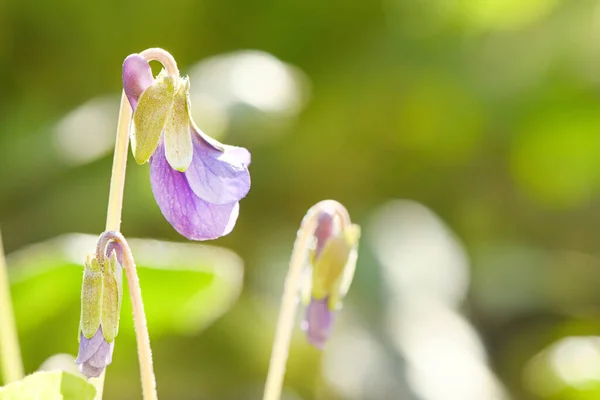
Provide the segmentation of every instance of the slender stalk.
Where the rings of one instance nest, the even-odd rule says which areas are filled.
[[[114,241],[120,244],[123,251],[123,260],[131,298],[139,360],[143,395],[144,400],[157,400],[156,382],[154,373],[150,341],[145,315],[144,307],[141,294],[141,290],[134,260],[130,249],[124,237],[119,232],[113,231],[107,231],[101,235],[97,246],[96,257],[99,261],[104,262],[106,247],[110,241]]]
[[[280,310],[278,318],[263,400],[276,400],[280,398],[292,334],[297,310],[302,270],[306,262],[308,251],[314,241],[314,234],[317,224],[317,219],[321,211],[333,209],[340,219],[343,227],[350,224],[350,219],[346,209],[339,203],[333,200],[326,200],[318,203],[309,210],[303,219],[294,244],[287,275],[285,281]]]
[[[24,373],[21,357],[15,320],[13,312],[8,275],[7,267],[4,255],[1,234],[0,235],[0,353],[2,364],[2,371],[5,384],[19,380],[23,377]]]
[[[116,139],[111,176],[107,214],[106,226],[106,230],[120,231],[122,209],[127,159],[129,140],[129,126],[132,115],[132,110],[124,91],[121,98],[117,127]],[[97,378],[91,378],[90,380],[96,388],[96,395],[95,400],[102,400],[106,370]]]
[[[118,119],[116,140],[111,177],[107,215],[106,230],[110,230],[119,231],[120,229],[124,188],[129,140],[129,126],[132,115],[132,110],[124,91],[121,96],[120,111]]]
[[[129,126],[132,115],[132,110],[124,91],[121,97],[120,113],[118,119],[117,131],[109,193],[109,197],[106,226],[106,231],[120,231],[123,197],[129,139]],[[162,49],[158,48],[150,48],[139,53],[149,61],[160,61],[171,76],[178,77],[179,73],[175,60],[169,53]]]
[[[106,227],[106,231],[112,231],[117,235],[120,230],[124,189],[129,138],[129,126],[132,115],[132,110],[124,91],[121,97],[120,113],[118,119],[116,139],[110,185]],[[139,357],[144,399],[157,399],[156,387],[152,365],[151,352],[139,281],[132,257],[130,267],[125,267],[133,307],[134,321],[138,342]],[[175,60],[167,51],[157,48],[151,48],[139,53],[149,61],[160,61],[170,75],[178,78],[179,72]],[[102,400],[105,371],[94,381],[97,391],[96,400]]]

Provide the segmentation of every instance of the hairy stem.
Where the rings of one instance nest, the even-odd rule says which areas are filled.
[[[24,374],[20,351],[16,326],[12,306],[7,266],[4,255],[1,234],[0,236],[0,354],[2,365],[2,370],[5,384],[16,381],[22,378]]]
[[[118,119],[117,131],[109,193],[109,197],[106,226],[106,231],[120,231],[123,197],[125,178],[129,138],[129,126],[132,116],[132,110],[124,91],[121,97],[120,113]],[[171,76],[178,77],[179,73],[176,62],[172,56],[164,50],[157,48],[150,48],[139,53],[149,61],[160,61]]]
[[[121,97],[120,111],[118,119],[116,140],[114,154],[109,193],[109,197],[106,226],[106,230],[120,231],[124,187],[129,140],[129,126],[132,115],[132,110],[124,91]]]
[[[164,67],[169,75],[175,77],[179,77],[179,71],[175,60],[171,54],[164,50],[160,48],[150,48],[145,50],[140,53],[147,61],[159,61]]]
[[[112,241],[119,243],[123,251],[123,259],[132,305],[140,368],[143,397],[146,400],[157,400],[156,382],[153,367],[152,355],[143,302],[142,300],[141,289],[135,263],[130,249],[125,239],[119,232],[113,231],[107,231],[102,234],[99,239],[96,253],[96,257],[99,262],[103,263],[105,256],[106,246]]]
[[[350,224],[350,219],[346,209],[339,203],[333,200],[324,200],[313,206],[307,213],[303,219],[295,241],[285,282],[272,350],[269,368],[264,393],[263,400],[276,400],[280,398],[289,350],[297,309],[302,270],[307,260],[307,254],[314,241],[314,234],[317,224],[317,219],[321,211],[328,210],[333,210],[341,220],[342,227]]]

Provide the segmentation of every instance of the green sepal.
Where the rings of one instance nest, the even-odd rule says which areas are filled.
[[[148,161],[158,146],[162,132],[172,109],[175,92],[175,79],[167,74],[163,71],[155,80],[152,85],[145,90],[139,98],[138,105],[133,115],[133,122],[131,128],[131,137],[132,151],[135,159],[138,164],[142,164]]]
[[[180,80],[177,91],[174,97],[172,110],[166,123],[164,134],[165,155],[167,160],[171,167],[183,173],[189,166],[192,160],[193,151],[192,142],[190,120],[188,107],[189,99],[189,81],[186,77]]]
[[[316,299],[322,299],[330,295],[341,276],[348,259],[351,249],[343,235],[330,237],[326,242],[320,254],[316,259],[314,263],[313,275],[312,296]]]
[[[81,331],[86,338],[91,338],[96,332],[100,325],[102,316],[103,280],[102,272],[100,266],[95,258],[88,258],[85,263],[84,268],[84,273],[81,296],[81,310],[80,327]]]
[[[122,293],[122,289],[120,286],[120,280],[117,274],[121,274],[121,269],[116,257],[115,251],[105,262],[105,266],[103,274],[103,285],[104,289],[103,294],[102,311],[102,315],[101,319],[104,337],[107,342],[112,342],[118,333],[119,322]]]
[[[358,255],[358,247],[361,231],[360,226],[354,224],[345,228],[343,232],[344,238],[350,249],[346,264],[343,269],[343,273],[339,277],[332,289],[329,295],[328,306],[331,311],[341,307],[341,302],[347,293],[350,287],[354,277]]]

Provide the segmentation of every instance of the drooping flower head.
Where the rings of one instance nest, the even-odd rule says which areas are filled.
[[[201,240],[214,239],[230,233],[234,226],[239,212],[239,202],[250,190],[250,177],[248,169],[251,160],[249,152],[244,148],[224,145],[204,134],[196,125],[190,115],[189,78],[174,77],[162,72],[154,79],[149,63],[139,53],[126,57],[123,66],[123,84],[125,93],[134,112],[130,132],[133,155],[138,164],[150,162],[150,176],[153,193],[164,216],[179,233],[191,240]]]
[[[302,299],[306,307],[306,314],[302,326],[306,333],[308,341],[317,348],[322,349],[330,335],[335,315],[335,311],[341,308],[343,299],[347,292],[353,279],[357,256],[358,242],[360,235],[360,226],[353,224],[343,227],[341,222],[333,211],[325,209],[320,212],[317,218],[317,224],[314,234],[315,242],[314,249],[310,252],[309,261],[310,282],[303,287]]]
[[[79,351],[75,363],[79,365],[80,371],[88,377],[98,377],[111,362],[114,348],[114,340],[118,333],[120,310],[122,298],[122,268],[117,258],[117,252],[110,250],[112,255],[101,263],[95,258],[91,256],[85,262],[84,274],[81,298],[81,313],[79,335]]]

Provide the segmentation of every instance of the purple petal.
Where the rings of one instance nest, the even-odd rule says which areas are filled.
[[[305,319],[302,327],[306,332],[308,341],[317,348],[322,349],[330,335],[335,313],[328,308],[328,298],[326,298],[319,300],[312,298],[308,307],[307,307]]]
[[[100,326],[92,338],[88,339],[81,333],[79,354],[74,363],[79,364],[79,369],[86,377],[98,377],[106,367],[108,365],[112,362],[112,356],[114,348],[114,342],[108,344],[103,335],[102,329]]]
[[[191,130],[193,149],[192,161],[185,174],[190,186],[196,195],[202,199],[213,204],[228,204],[236,202],[246,196],[250,188],[250,177],[246,162],[249,162],[250,155],[247,150],[230,146],[224,147],[224,151],[218,150],[208,143],[197,133],[193,129]]]
[[[139,98],[144,91],[151,85],[154,79],[153,77],[151,68],[147,60],[139,54],[131,54],[124,61],[122,71],[123,88],[133,110],[135,110],[137,106]]]
[[[191,188],[185,174],[171,168],[166,159],[163,145],[162,140],[150,161],[150,175],[153,193],[158,204],[167,221],[182,235],[191,240],[205,240],[214,239],[227,234],[233,229],[239,213],[239,206],[237,202],[219,205],[210,203],[199,198]]]
[[[250,152],[246,149],[242,147],[233,146],[227,145],[222,145],[224,148],[226,153],[230,153],[229,154],[247,167],[251,164],[251,157]]]
[[[99,327],[95,334],[89,339],[84,336],[82,332],[80,335],[80,339],[79,352],[76,360],[75,361],[76,364],[80,364],[86,362],[96,353],[103,342],[105,341],[101,327]]]
[[[110,241],[106,248],[106,257],[110,258],[113,251],[116,253],[117,260],[120,265],[123,265],[123,251],[122,247],[119,242],[114,241]]]
[[[113,347],[114,342],[110,343],[108,343],[105,339],[100,346],[97,351],[90,359],[85,362],[95,368],[104,368],[111,363],[112,359],[112,354],[114,346]]]
[[[334,227],[334,215],[327,211],[322,211],[318,216],[317,227],[315,230],[316,245],[315,252],[315,258],[319,256],[328,239],[333,235]]]
[[[93,367],[87,363],[84,363],[79,366],[79,371],[83,374],[88,378],[96,378],[100,376],[104,369],[104,367],[102,368],[97,368]]]
[[[235,157],[238,161],[242,163],[247,167],[251,164],[251,157],[250,152],[246,149],[242,147],[232,146],[223,144],[219,142],[215,139],[207,135],[200,130],[195,123],[191,119],[191,126],[192,132],[194,132],[198,135],[204,140],[205,144],[207,144],[214,149],[220,151],[223,149],[233,157]]]

